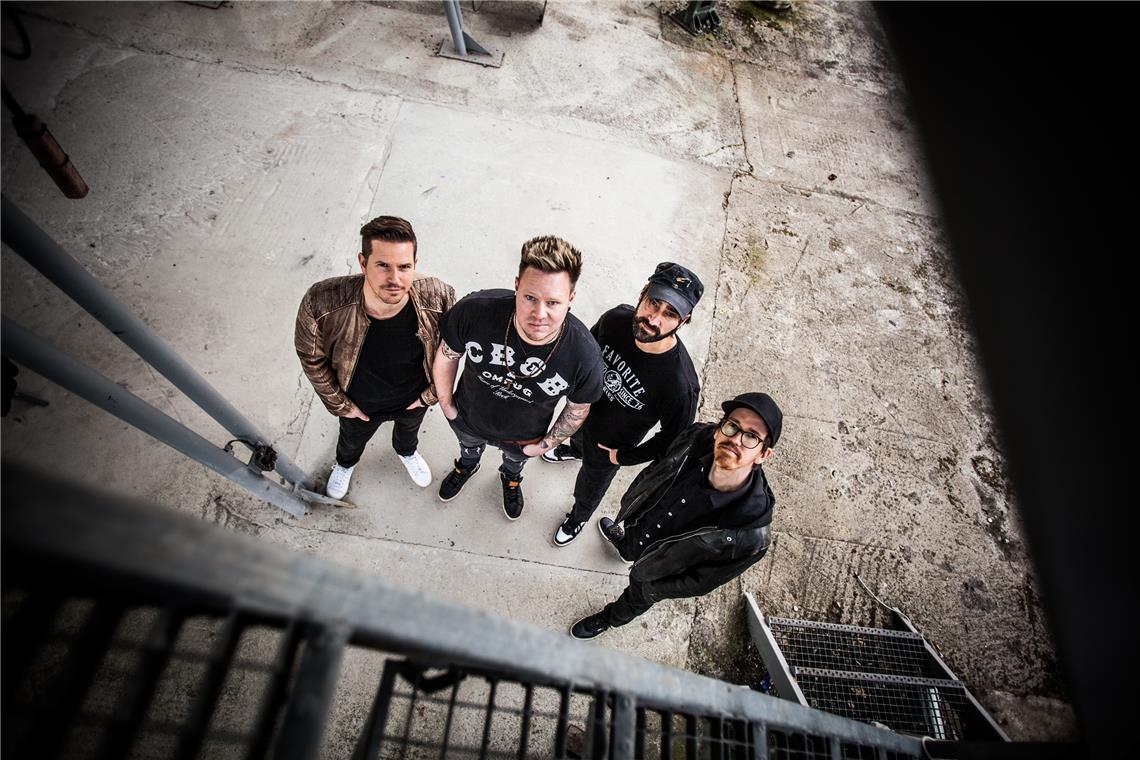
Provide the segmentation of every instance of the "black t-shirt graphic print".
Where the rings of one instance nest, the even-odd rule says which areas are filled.
[[[567,315],[561,338],[542,346],[527,344],[518,334],[513,324],[514,293],[504,288],[474,292],[460,300],[443,318],[440,325],[441,337],[452,350],[466,354],[466,362],[455,396],[462,424],[473,432],[492,441],[532,440],[546,434],[561,396],[575,403],[594,403],[601,395],[602,365],[598,345],[581,321],[571,314]]]

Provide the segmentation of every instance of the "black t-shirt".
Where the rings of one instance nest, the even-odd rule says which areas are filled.
[[[466,363],[455,394],[462,424],[475,433],[491,441],[515,441],[532,439],[545,435],[558,402],[562,396],[575,403],[594,403],[601,394],[602,367],[597,344],[580,320],[568,313],[561,338],[546,345],[536,346],[524,342],[516,331],[511,318],[515,304],[513,291],[496,289],[474,292],[461,299],[443,317],[440,324],[441,337],[453,351],[466,352]]]
[[[699,392],[699,379],[685,347],[679,338],[673,348],[663,354],[649,354],[637,348],[633,335],[634,307],[621,305],[605,312],[591,330],[600,347],[605,368],[602,399],[592,407],[585,424],[589,435],[595,440],[618,450],[619,463],[623,465],[640,464],[660,457],[675,437],[695,419]],[[637,444],[659,420],[662,431],[641,445]]]
[[[395,413],[404,410],[429,386],[424,369],[424,346],[417,336],[418,325],[414,308],[410,299],[396,315],[386,319],[371,319],[352,378],[346,394],[367,416]]]

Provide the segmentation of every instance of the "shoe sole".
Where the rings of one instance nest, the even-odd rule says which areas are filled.
[[[517,516],[513,517],[507,513],[504,506],[503,511],[504,515],[508,520],[512,521],[516,521],[521,518],[522,512]]]
[[[455,494],[449,497],[445,498],[441,495],[438,497],[440,501],[446,503],[452,501],[460,495],[466,486],[466,482]]]
[[[576,640],[585,641],[591,641],[597,638],[605,632],[605,631],[590,637],[579,637],[573,633],[573,627],[580,621],[576,621],[568,630],[570,636]]]

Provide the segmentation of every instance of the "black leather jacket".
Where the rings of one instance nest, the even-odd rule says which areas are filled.
[[[645,592],[652,601],[703,595],[738,576],[764,556],[770,543],[770,527],[775,500],[761,467],[757,464],[748,493],[717,519],[719,523],[662,539],[649,546],[631,568],[630,582],[645,584]],[[657,503],[672,485],[687,460],[704,456],[712,451],[716,423],[696,423],[680,433],[663,456],[640,472],[622,498],[617,522],[631,523]]]

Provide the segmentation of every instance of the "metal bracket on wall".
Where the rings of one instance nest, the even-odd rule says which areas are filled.
[[[444,39],[441,43],[437,56],[451,58],[490,67],[501,67],[504,55],[503,51],[492,48],[488,49],[482,46],[463,30],[461,11],[457,0],[443,0],[444,9],[447,16],[451,34],[451,41]]]

